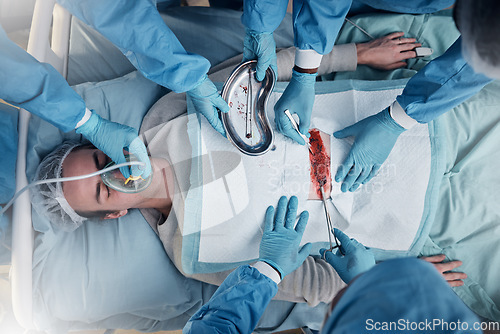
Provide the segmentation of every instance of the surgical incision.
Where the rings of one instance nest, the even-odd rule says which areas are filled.
[[[309,131],[310,135],[309,142],[311,146],[311,150],[309,154],[311,169],[310,168],[311,183],[315,192],[319,199],[321,199],[320,187],[323,187],[325,194],[329,194],[331,187],[331,174],[330,167],[331,165],[329,148],[327,148],[319,130],[315,129]]]

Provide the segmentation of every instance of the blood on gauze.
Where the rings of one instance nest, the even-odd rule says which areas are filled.
[[[331,175],[330,168],[331,164],[330,155],[327,151],[320,134],[319,130],[313,129],[309,131],[310,135],[309,142],[311,146],[311,150],[309,154],[311,168],[310,170],[311,182],[313,185],[319,198],[321,198],[320,186],[322,186],[326,193],[331,187]]]

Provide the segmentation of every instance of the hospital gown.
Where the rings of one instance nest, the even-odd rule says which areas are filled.
[[[475,73],[471,66],[467,64],[462,54],[461,45],[461,37],[443,55],[433,60],[422,70],[410,79],[404,91],[397,99],[399,103],[408,116],[420,123],[427,123],[471,97],[492,80],[481,74]],[[320,54],[328,53],[331,49],[347,14],[351,6],[366,5],[378,10],[383,10],[392,12],[417,14],[430,13],[449,7],[455,2],[451,0],[422,0],[409,2],[394,0],[347,0],[337,1],[333,7],[329,0],[317,1],[304,1],[294,1],[293,16],[295,46],[304,50],[313,50]],[[276,1],[271,4],[267,1],[259,0],[247,0],[245,4],[242,22],[246,27],[261,32],[272,32],[282,20],[286,11],[287,1]]]

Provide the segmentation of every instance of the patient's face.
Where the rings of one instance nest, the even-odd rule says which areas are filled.
[[[141,208],[146,199],[143,193],[134,194],[130,194],[119,192],[110,188],[104,184],[100,176],[95,176],[90,178],[76,181],[64,182],[63,187],[64,196],[70,205],[75,211],[80,212],[109,211],[126,213],[126,210],[130,208]],[[85,148],[71,152],[63,162],[63,171],[62,176],[67,177],[88,174],[102,169],[111,160],[101,151],[94,148]],[[117,218],[113,216],[108,218]]]

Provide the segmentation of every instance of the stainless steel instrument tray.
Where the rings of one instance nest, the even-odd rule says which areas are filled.
[[[266,113],[266,106],[268,98],[274,88],[275,76],[274,71],[270,68],[267,69],[265,77],[263,81],[259,83],[255,78],[256,59],[241,64],[235,68],[225,83],[222,89],[221,95],[229,105],[230,109],[229,113],[222,113],[222,120],[228,140],[242,152],[249,155],[260,155],[265,153],[272,147],[274,135]]]

